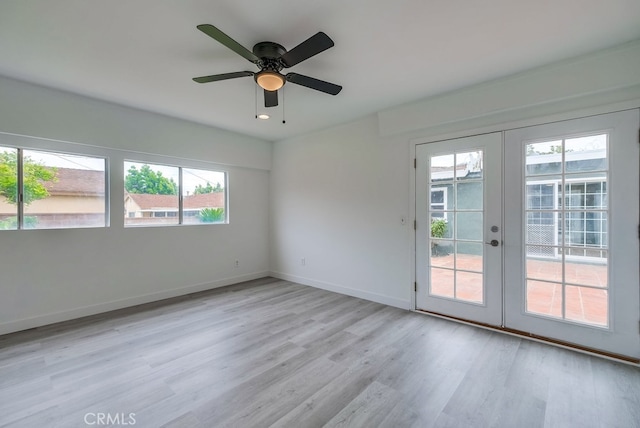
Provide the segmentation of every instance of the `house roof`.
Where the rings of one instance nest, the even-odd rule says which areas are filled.
[[[176,209],[178,204],[177,196],[173,195],[161,195],[128,193],[127,196],[131,198],[138,206],[142,210],[167,209]],[[225,192],[214,193],[191,195],[184,196],[183,201],[183,205],[184,209],[200,209],[208,207],[212,207],[216,208],[225,206]]]
[[[104,195],[105,191],[105,172],[101,171],[61,168],[56,168],[56,181],[45,182],[44,185],[51,195]]]

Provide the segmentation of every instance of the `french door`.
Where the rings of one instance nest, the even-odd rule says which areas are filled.
[[[502,325],[502,222],[501,157],[502,137],[501,132],[422,145],[416,148],[416,238],[417,270],[416,305],[418,309],[494,325]]]
[[[488,324],[584,347],[640,359],[640,291],[638,223],[640,216],[639,198],[640,192],[638,129],[640,122],[638,110],[634,110],[422,145],[416,148],[416,270],[417,288],[415,308]]]

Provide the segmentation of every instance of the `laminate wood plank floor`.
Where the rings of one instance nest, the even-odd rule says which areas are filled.
[[[0,337],[0,426],[33,428],[105,426],[168,427],[483,427],[640,427],[640,368],[507,335],[271,278],[257,280]]]

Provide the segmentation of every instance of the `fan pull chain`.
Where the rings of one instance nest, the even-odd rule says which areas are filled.
[[[255,102],[254,104],[255,108],[255,119],[259,118],[258,117],[258,88],[256,84],[254,96],[255,96]]]
[[[283,86],[281,93],[282,91],[282,102],[283,118],[282,123],[284,124],[286,123],[285,116],[285,90]]]

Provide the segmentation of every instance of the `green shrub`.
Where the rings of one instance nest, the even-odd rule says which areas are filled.
[[[446,231],[447,227],[447,223],[445,219],[432,219],[431,224],[431,237],[436,238],[444,238]]]
[[[17,217],[13,216],[14,217],[8,217],[3,220],[0,220],[0,230],[12,230],[17,228]],[[33,228],[37,225],[38,221],[37,217],[33,216],[25,216],[23,222],[23,227],[26,229]]]
[[[224,208],[205,208],[200,211],[198,215],[201,221],[207,223],[222,222],[225,218]]]

